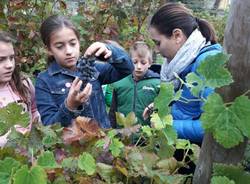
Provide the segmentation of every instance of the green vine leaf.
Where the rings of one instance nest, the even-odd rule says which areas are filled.
[[[150,126],[146,125],[147,126],[142,126],[142,128],[141,128],[143,133],[145,133],[148,137],[152,136],[152,131]]]
[[[137,119],[134,112],[130,112],[125,118],[124,114],[117,112],[116,111],[116,115],[117,123],[121,126],[122,126],[126,128],[128,128],[134,125],[137,121]]]
[[[118,157],[120,154],[122,150],[121,150],[124,146],[124,144],[117,138],[112,138],[111,141],[111,145],[110,143],[109,149],[114,157]]]
[[[232,180],[236,183],[234,184],[243,184],[250,183],[250,174],[248,172],[244,171],[244,168],[240,166],[231,165],[219,164],[214,164],[213,167],[213,176],[224,176],[231,180]]]
[[[157,109],[158,109],[158,114],[161,119],[163,119],[166,115],[170,114],[170,109],[169,104],[173,101],[175,97],[174,92],[174,88],[173,84],[169,83],[161,83],[159,95],[155,98],[154,103],[154,108]]]
[[[7,158],[3,159],[5,160],[0,160],[0,183],[3,184],[7,184],[11,183],[11,178],[15,170],[20,166],[20,162],[17,161],[12,158],[7,157]]]
[[[72,169],[72,170],[77,168],[77,160],[73,157],[69,157],[64,159],[63,160],[61,164],[63,168]]]
[[[60,168],[61,166],[57,164],[53,153],[50,151],[46,151],[38,157],[37,161],[38,165],[39,165],[44,168],[47,169],[49,169]]]
[[[2,135],[6,133],[10,128],[17,124],[21,125],[23,127],[27,127],[29,123],[30,120],[29,115],[28,113],[23,111],[23,107],[20,105],[16,103],[11,103],[7,105],[7,106],[0,109],[0,125],[1,123],[0,130],[0,135]]]
[[[235,184],[235,182],[231,180],[230,181],[227,177],[223,176],[215,176],[217,177],[213,177],[211,180],[211,184]]]
[[[161,118],[160,119],[159,114],[154,112],[151,116],[151,126],[154,128],[158,130],[160,130],[164,128],[168,125],[172,125],[173,121],[172,115],[169,114]]]
[[[78,162],[78,166],[80,169],[85,171],[88,175],[92,175],[94,174],[96,170],[96,166],[95,159],[94,160],[93,156],[86,152],[85,152],[81,155],[80,156]]]
[[[163,129],[163,133],[168,141],[168,144],[171,145],[175,144],[177,139],[177,133],[173,127],[168,125]]]
[[[223,86],[228,85],[233,82],[232,76],[231,75],[229,71],[225,67],[226,62],[229,60],[229,55],[222,53],[218,53],[218,54],[210,56],[207,56],[204,61],[204,62],[201,63],[197,70],[198,73],[203,77],[204,77],[205,85],[207,87],[218,88]]]
[[[18,170],[16,172],[13,179],[14,180],[14,184],[47,184],[47,176],[43,168],[39,166],[35,166],[33,167],[29,170],[27,165],[24,165]]]
[[[245,136],[250,137],[250,127],[249,123],[250,115],[250,111],[249,107],[250,105],[250,101],[247,97],[243,96],[238,97],[232,105],[228,107],[224,105],[222,98],[216,93],[209,96],[207,101],[203,108],[204,112],[201,117],[202,124],[204,129],[209,131],[213,133],[213,135],[217,142],[224,146],[226,148],[230,148],[235,146],[242,142]]]
[[[186,80],[187,84],[186,82],[187,87],[189,87],[191,92],[193,96],[199,97],[200,96],[200,92],[203,90],[204,86],[204,82],[199,76],[194,73],[190,73],[186,76]]]

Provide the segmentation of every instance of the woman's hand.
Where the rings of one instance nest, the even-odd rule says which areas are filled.
[[[84,57],[88,57],[94,55],[97,57],[101,57],[100,56],[104,57],[104,59],[108,59],[112,54],[112,52],[108,49],[104,43],[98,42],[94,42],[94,43],[90,45],[87,49],[84,54]]]
[[[142,117],[143,115],[144,120],[147,120],[152,113],[152,111],[154,107],[154,103],[149,104],[146,108],[145,107]]]
[[[86,103],[90,96],[92,92],[92,86],[89,82],[81,92],[80,89],[82,85],[82,81],[77,77],[72,83],[72,84],[70,88],[68,96],[66,100],[66,105],[69,110],[74,110],[78,108],[78,107],[84,103]]]

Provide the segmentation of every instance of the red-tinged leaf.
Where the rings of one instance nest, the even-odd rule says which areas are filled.
[[[138,124],[134,126],[132,126],[127,128],[117,129],[115,131],[123,136],[124,136],[128,137],[134,133],[140,132],[139,131],[141,127],[142,126]]]
[[[20,9],[24,7],[25,5],[25,0],[11,0],[9,3],[10,7],[16,9]]]
[[[56,149],[55,152],[55,158],[57,163],[61,164],[61,163],[66,157],[67,156],[65,151],[62,149]]]
[[[18,18],[15,16],[8,16],[7,20],[9,21],[7,22],[17,22]]]
[[[72,126],[67,128],[64,128],[63,133],[63,139],[65,144],[70,144],[73,142],[81,140],[88,141],[101,136],[100,128],[97,122],[93,119],[85,117],[80,117],[80,116],[76,118],[76,119],[72,124]]]

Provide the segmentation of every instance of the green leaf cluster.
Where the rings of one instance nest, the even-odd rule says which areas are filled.
[[[89,175],[93,175],[95,173],[96,169],[96,165],[95,160],[92,156],[92,155],[86,152],[82,153],[79,157],[78,163],[78,167],[82,170],[83,170]]]
[[[219,164],[214,164],[213,167],[213,177],[220,176],[224,176],[228,178],[230,180],[234,181],[235,184],[243,184],[250,183],[250,174],[247,172],[243,170],[245,169],[240,166],[231,165]]]
[[[174,87],[173,84],[169,83],[161,83],[159,95],[154,99],[154,108],[158,110],[158,112],[157,112],[160,119],[164,119],[165,116],[169,114],[170,114],[170,109],[169,105],[173,100],[175,97]]]
[[[10,128],[17,124],[22,126],[23,127],[27,127],[30,121],[29,115],[28,113],[23,111],[23,107],[20,105],[16,103],[11,103],[7,105],[7,106],[0,109],[0,125],[1,123],[0,130],[0,135],[2,135],[6,133]]]
[[[223,53],[218,53],[218,54],[207,56],[198,67],[197,69],[197,73],[189,73],[186,77],[186,83],[187,87],[189,87],[192,94],[197,97],[202,97],[202,93],[206,87],[213,88],[218,88],[223,86],[228,85],[233,82],[233,81],[232,77],[230,73],[225,67],[226,62],[229,60],[229,55],[227,55]]]
[[[203,108],[204,112],[201,117],[202,125],[204,129],[212,133],[217,142],[224,146],[225,148],[229,148],[233,147],[237,145],[244,140],[244,136],[250,137],[250,123],[249,125],[250,111],[249,107],[250,105],[250,101],[248,97],[244,96],[237,97],[233,103],[229,106],[226,106],[223,102],[222,98],[217,94],[213,94],[208,97],[208,99]]]

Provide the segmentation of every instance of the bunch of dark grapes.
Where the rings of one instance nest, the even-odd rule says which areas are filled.
[[[81,56],[77,62],[77,69],[80,73],[80,78],[83,82],[85,84],[92,80],[97,79],[99,73],[94,66],[96,64],[94,64],[97,59],[93,56],[86,58],[82,56]]]

